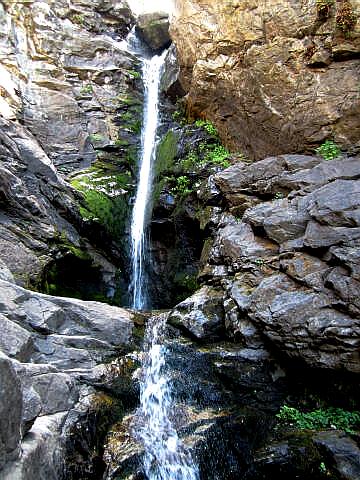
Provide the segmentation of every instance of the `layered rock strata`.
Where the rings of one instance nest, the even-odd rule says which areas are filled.
[[[209,118],[215,123],[226,145],[242,151],[257,160],[271,154],[307,151],[331,136],[348,151],[359,150],[360,127],[359,118],[359,94],[358,90],[360,41],[359,3],[354,0],[342,2],[316,2],[312,0],[301,2],[267,0],[244,2],[234,1],[220,2],[213,0],[184,0],[176,3],[177,8],[171,27],[171,34],[177,48],[181,72],[180,80],[187,95],[188,112],[190,116]],[[326,3],[327,7],[322,9],[320,3]]]

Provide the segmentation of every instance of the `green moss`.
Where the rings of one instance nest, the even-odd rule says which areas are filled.
[[[120,242],[124,234],[125,226],[128,216],[129,209],[128,204],[127,193],[132,186],[132,179],[130,171],[120,172],[115,169],[108,169],[97,162],[89,169],[71,180],[72,186],[84,194],[84,199],[83,204],[80,208],[80,212],[84,220],[88,220],[95,221],[103,225],[107,231],[116,241]]]
[[[155,168],[156,176],[158,176],[165,172],[170,172],[173,168],[174,162],[177,152],[177,148],[178,136],[173,130],[169,130],[163,138],[158,147],[157,151]]]
[[[174,283],[175,289],[174,289],[177,293],[176,297],[175,302],[178,303],[182,301],[191,295],[197,290],[199,289],[199,285],[197,281],[197,273],[188,274],[183,272],[178,274],[174,278]]]

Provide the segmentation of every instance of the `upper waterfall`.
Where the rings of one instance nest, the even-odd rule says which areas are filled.
[[[166,50],[160,55],[156,55],[149,59],[143,59],[143,78],[145,90],[145,98],[143,119],[142,140],[141,157],[139,167],[139,176],[138,184],[132,216],[131,229],[132,261],[132,281],[131,285],[132,303],[132,307],[136,309],[142,309],[147,307],[149,302],[146,286],[146,275],[144,267],[144,262],[146,253],[146,230],[151,194],[151,188],[153,177],[152,167],[156,151],[156,134],[159,121],[159,86],[161,78],[162,68],[166,54]]]

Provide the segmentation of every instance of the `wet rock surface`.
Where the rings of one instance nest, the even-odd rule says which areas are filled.
[[[73,4],[63,1],[49,2],[34,1],[30,4],[5,2],[0,6],[1,28],[0,34],[1,104],[2,117],[0,138],[2,167],[1,176],[1,259],[10,270],[19,285],[39,289],[48,293],[72,296],[84,299],[98,299],[119,303],[126,294],[123,285],[126,277],[127,243],[125,231],[129,216],[130,200],[136,175],[135,164],[140,141],[141,107],[143,91],[139,59],[127,51],[124,39],[134,24],[134,18],[126,2],[77,2]]]

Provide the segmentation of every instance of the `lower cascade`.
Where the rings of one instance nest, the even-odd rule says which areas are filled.
[[[141,426],[138,434],[145,448],[144,461],[144,469],[148,480],[199,480],[198,470],[189,453],[181,441],[170,419],[172,406],[171,386],[169,378],[166,374],[166,348],[163,343],[167,315],[159,315],[151,318],[148,322],[145,337],[145,354],[143,364],[143,376],[141,385],[140,406],[138,415]]]

